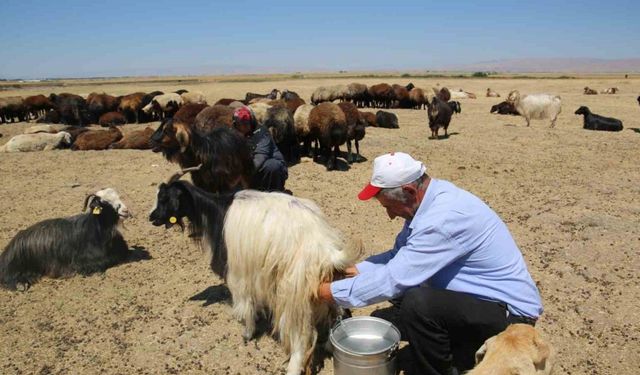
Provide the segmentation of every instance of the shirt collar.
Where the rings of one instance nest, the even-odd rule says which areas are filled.
[[[425,194],[422,201],[417,209],[413,219],[408,223],[409,228],[413,229],[413,223],[415,218],[425,214],[433,201],[434,201],[436,193],[435,191],[438,180],[432,177],[428,186]]]

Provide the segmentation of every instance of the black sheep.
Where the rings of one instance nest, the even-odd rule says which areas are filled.
[[[131,216],[115,190],[108,188],[88,196],[84,206],[89,212],[66,218],[51,219],[39,222],[20,232],[11,240],[0,257],[0,283],[3,287],[14,290],[18,288],[26,290],[42,276],[57,278],[78,273],[85,275],[101,271],[125,260],[130,253],[127,244],[116,228],[121,219]]]
[[[392,128],[396,129],[399,128],[397,116],[393,113],[380,110],[376,112],[376,122],[378,127],[387,128]]]
[[[582,106],[576,110],[575,114],[584,116],[583,121],[583,128],[590,130],[613,131],[619,131],[623,130],[623,125],[621,121],[617,119],[613,118],[605,117],[595,114],[591,113],[588,107]]]

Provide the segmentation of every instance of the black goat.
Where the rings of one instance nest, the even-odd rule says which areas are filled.
[[[117,229],[120,219],[131,216],[115,190],[108,188],[88,196],[83,207],[89,212],[66,218],[49,219],[35,224],[19,232],[9,243],[0,257],[0,283],[4,288],[26,290],[42,276],[57,278],[78,273],[84,275],[102,271],[125,260],[130,253],[127,244]]]
[[[461,106],[460,102],[456,101],[450,101],[446,103],[450,106],[450,107],[454,113],[461,113]]]
[[[255,93],[247,92],[245,96],[245,102],[248,103],[252,100],[258,98],[264,98],[273,100],[277,99],[277,95],[279,91],[279,90],[274,88],[269,94],[259,94]]]
[[[162,183],[158,190],[155,207],[149,217],[149,221],[156,226],[164,225],[167,229],[177,224],[184,230],[183,218],[187,217],[189,221],[189,229],[190,237],[195,241],[202,241],[203,246],[210,248],[212,253],[210,266],[214,273],[223,278],[226,274],[227,254],[223,231],[225,216],[233,201],[234,193],[210,194],[179,178],[187,172],[198,170],[201,166],[185,169],[181,172],[172,176],[168,183]]]
[[[490,113],[495,113],[505,115],[514,115],[518,116],[520,115],[513,104],[507,101],[504,101],[500,103],[491,107]]]
[[[440,127],[444,128],[445,132],[445,137],[449,137],[447,130],[450,123],[453,111],[448,102],[444,101],[435,95],[432,101],[427,103],[428,109],[427,108],[429,127],[431,130],[431,139],[439,139],[438,133]]]
[[[583,121],[583,128],[590,130],[613,131],[619,131],[623,130],[623,125],[621,121],[617,119],[613,118],[605,117],[595,114],[591,113],[588,107],[584,106],[580,106],[575,112],[575,114],[584,116]]]

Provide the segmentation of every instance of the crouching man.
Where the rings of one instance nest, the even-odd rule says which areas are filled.
[[[497,334],[513,323],[534,324],[543,311],[539,293],[528,271],[522,255],[506,226],[496,213],[477,197],[449,182],[429,177],[423,164],[404,153],[396,152],[377,157],[374,162],[372,180],[358,195],[359,200],[377,199],[391,219],[400,217],[406,220],[391,250],[371,257],[347,270],[348,278],[320,285],[319,297],[326,301],[332,301],[343,307],[360,307],[392,299],[393,307],[376,311],[372,314],[392,321],[401,330],[403,339],[409,342],[410,365],[404,372],[408,374],[457,374],[472,368],[474,364],[474,354],[488,338]]]
[[[274,191],[283,192],[285,189],[285,183],[288,177],[288,171],[286,163],[280,151],[274,141],[269,131],[264,126],[258,125],[254,115],[248,107],[240,107],[234,111],[233,118],[233,124],[235,129],[248,139],[253,155],[255,170],[254,180],[252,184],[252,188],[263,191]]]

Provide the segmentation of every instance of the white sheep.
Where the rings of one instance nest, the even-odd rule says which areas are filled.
[[[304,104],[297,108],[294,114],[294,123],[296,134],[299,139],[303,139],[309,136],[310,130],[308,123],[310,111],[316,106],[309,104]]]
[[[58,124],[51,124],[49,125],[38,125],[32,126],[26,129],[23,133],[24,134],[47,133],[54,134],[59,132],[63,130],[68,127],[68,125]]]
[[[206,98],[203,93],[199,92],[186,92],[179,95],[183,98],[184,104],[207,104],[207,102]]]
[[[451,96],[450,100],[469,99],[475,99],[477,98],[475,94],[474,93],[466,92],[461,89],[458,91],[450,91]]]
[[[510,91],[507,101],[512,104],[516,109],[526,120],[528,126],[530,126],[530,120],[535,119],[539,120],[544,119],[551,119],[551,123],[550,127],[555,127],[556,120],[561,111],[561,97],[547,94],[531,94],[521,96],[518,90]]]
[[[70,134],[66,132],[59,132],[55,134],[43,133],[17,135],[12,138],[4,145],[0,148],[0,152],[15,152],[46,151],[55,149],[70,145],[72,139]]]

